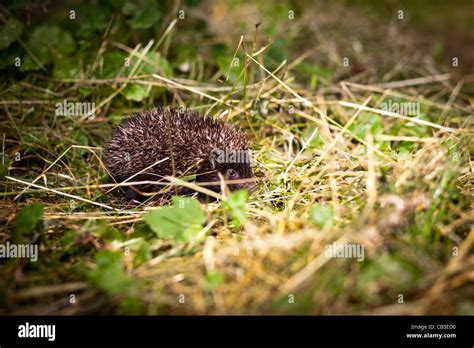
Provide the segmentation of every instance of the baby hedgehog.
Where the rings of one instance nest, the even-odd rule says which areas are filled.
[[[114,131],[111,139],[105,149],[105,164],[113,180],[118,183],[125,181],[133,182],[142,181],[160,181],[166,176],[185,177],[195,177],[196,183],[209,183],[205,187],[218,193],[221,189],[221,180],[218,173],[227,181],[235,181],[228,184],[229,190],[244,189],[252,189],[255,185],[250,160],[247,138],[245,134],[224,122],[208,116],[202,116],[196,112],[171,109],[158,108],[137,114],[124,120]],[[127,198],[131,200],[141,200],[151,193],[158,192],[163,189],[163,185],[144,184],[142,185],[127,186]],[[178,193],[188,193],[189,190],[181,188]]]

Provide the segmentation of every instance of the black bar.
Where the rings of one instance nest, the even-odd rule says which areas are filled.
[[[93,344],[107,344],[137,346],[144,344],[208,344],[247,344],[251,343],[260,345],[277,343],[294,346],[296,344],[352,345],[377,344],[429,346],[472,347],[474,340],[473,330],[474,324],[473,316],[333,316],[157,316],[151,317],[137,316],[0,316],[0,348],[29,345],[40,346],[47,346],[76,344],[89,346]],[[19,337],[20,325],[23,325],[23,333],[33,325],[55,325],[55,334],[54,341],[49,341],[47,337],[37,338]],[[407,334],[436,335],[440,334],[455,335],[457,337],[440,337],[407,338]]]

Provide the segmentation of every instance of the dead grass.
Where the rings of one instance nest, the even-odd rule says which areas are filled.
[[[251,138],[259,189],[248,198],[248,220],[241,229],[230,225],[217,202],[204,206],[209,218],[203,231],[207,236],[204,243],[172,243],[154,238],[151,242],[152,259],[138,266],[134,264],[135,250],[123,258],[124,267],[140,286],[141,313],[155,314],[471,314],[474,275],[473,238],[472,86],[473,75],[456,79],[450,71],[439,70],[428,54],[417,50],[394,22],[387,27],[375,20],[369,23],[355,12],[348,18],[340,5],[308,12],[293,21],[280,21],[272,37],[296,42],[291,61],[280,62],[276,67],[266,66],[264,58],[272,44],[261,32],[254,41],[254,25],[244,19],[259,9],[248,5],[237,9],[217,8],[209,20],[218,38],[221,34],[238,53],[247,70],[246,84],[219,79],[197,80],[165,77],[157,74],[116,79],[112,81],[74,80],[67,91],[61,81],[51,81],[48,91],[36,87],[34,82],[23,86],[29,98],[1,100],[5,152],[13,159],[16,152],[24,153],[20,162],[12,162],[2,185],[0,241],[10,238],[18,210],[29,202],[41,202],[45,207],[45,237],[40,253],[51,256],[32,270],[22,261],[3,268],[0,286],[3,296],[2,313],[62,314],[117,313],[122,296],[105,296],[91,286],[76,269],[77,264],[93,269],[93,253],[99,249],[122,250],[141,239],[132,235],[143,228],[142,214],[152,207],[127,208],[121,200],[104,194],[111,186],[103,183],[106,174],[101,160],[101,148],[110,131],[108,112],[128,114],[133,108],[116,109],[113,102],[128,81],[167,89],[172,98],[169,103],[198,109],[246,127]],[[71,99],[79,86],[113,84],[115,92],[97,102],[99,113],[94,119],[52,119],[55,93]],[[365,261],[327,258],[324,250],[333,243],[365,245]],[[296,70],[301,62],[317,63],[334,70],[333,79],[318,78],[318,88],[311,88]],[[389,99],[419,103],[424,117],[413,117],[383,110],[381,104]],[[96,221],[105,221],[130,239],[123,242],[104,242],[93,233]],[[320,229],[310,220],[311,208],[316,203],[332,207],[334,224]],[[81,248],[61,262],[65,248],[60,240],[69,230],[82,237],[73,242]],[[104,41],[104,50],[112,44],[142,59],[153,43],[132,48]],[[378,121],[377,132],[358,132],[358,127]],[[208,274],[221,274],[224,280],[216,286],[209,285]],[[75,130],[89,135],[87,145],[80,145],[80,137],[73,138]],[[176,35],[172,21],[160,42]],[[350,69],[340,65],[344,56],[355,57]],[[78,297],[75,306],[67,301],[72,292]],[[223,14],[235,10],[232,21]]]

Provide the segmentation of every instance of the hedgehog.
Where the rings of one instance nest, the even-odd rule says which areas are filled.
[[[220,192],[222,187],[222,179],[230,182],[226,186],[232,191],[242,189],[253,190],[255,186],[246,134],[242,131],[221,120],[192,111],[169,108],[157,108],[135,114],[125,120],[115,128],[104,152],[104,162],[112,182],[120,183],[125,181],[134,182],[142,181],[167,182],[165,176],[192,178],[196,183],[215,192]],[[146,183],[138,185],[126,186],[126,196],[129,200],[142,201],[148,196],[163,192],[163,185]],[[180,188],[176,193],[181,194],[191,193],[190,189]]]

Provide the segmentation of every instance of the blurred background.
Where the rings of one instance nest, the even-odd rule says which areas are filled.
[[[0,8],[0,134],[2,145],[0,168],[0,242],[40,243],[40,259],[35,263],[19,259],[0,260],[0,314],[22,314],[473,314],[473,173],[472,110],[474,90],[474,1],[372,1],[354,0],[320,1],[194,1],[119,0],[87,1],[16,1],[2,1]],[[251,196],[233,196],[233,204],[196,207],[188,216],[205,214],[205,241],[165,239],[141,218],[149,207],[128,208],[123,202],[106,194],[102,186],[107,177],[101,162],[101,151],[114,125],[132,113],[159,105],[185,106],[240,125],[249,135],[260,189]],[[325,247],[340,239],[367,246],[363,263],[348,259],[321,260]],[[417,102],[416,120],[380,113],[381,103]],[[94,116],[62,117],[56,107],[64,102],[94,103]],[[121,209],[120,213],[110,212],[109,205]]]

